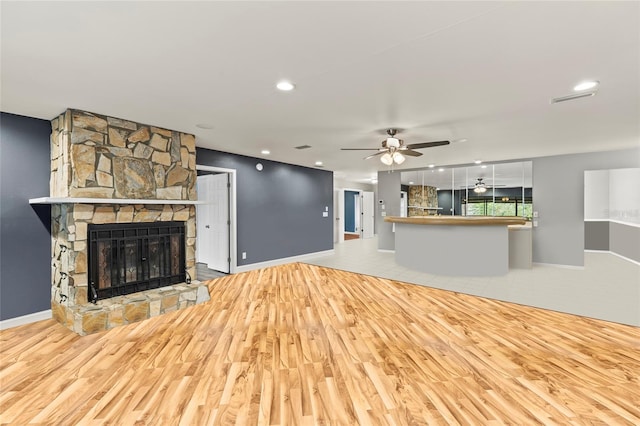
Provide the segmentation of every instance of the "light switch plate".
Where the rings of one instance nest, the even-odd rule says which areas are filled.
[[[323,217],[328,217],[328,212],[326,211],[322,213],[323,215]]]

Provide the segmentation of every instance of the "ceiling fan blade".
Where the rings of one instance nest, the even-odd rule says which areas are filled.
[[[381,155],[387,152],[386,149],[385,151],[381,151],[374,154],[368,156],[364,158],[365,160],[375,157],[379,155]]]
[[[433,147],[441,146],[450,144],[450,141],[436,141],[432,142],[430,142],[411,144],[405,146],[410,149],[419,149]]]
[[[381,148],[341,148],[341,150],[370,150],[368,151],[374,150],[378,150]]]
[[[405,149],[405,150],[398,151],[400,152],[404,155],[415,157],[422,156],[423,154],[423,153],[409,149]]]

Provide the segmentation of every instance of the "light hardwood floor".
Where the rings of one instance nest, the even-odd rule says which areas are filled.
[[[293,264],[219,278],[210,282],[211,302],[95,335],[80,337],[50,320],[0,332],[0,423],[7,424],[39,423],[67,425],[86,424],[140,425],[269,424],[471,424],[475,425],[496,424],[640,424],[640,328],[632,327],[305,264]]]

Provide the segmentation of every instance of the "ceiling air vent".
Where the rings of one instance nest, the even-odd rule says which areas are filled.
[[[297,149],[301,150],[311,148],[311,146],[309,145],[303,145],[299,146],[296,146],[295,149]]]
[[[562,97],[554,98],[552,98],[550,102],[551,104],[569,101],[581,98],[594,96],[597,92],[590,92],[586,93],[574,94]]]

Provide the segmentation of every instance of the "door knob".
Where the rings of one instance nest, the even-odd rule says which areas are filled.
[[[209,225],[205,225],[205,228],[208,229],[211,227]]]

